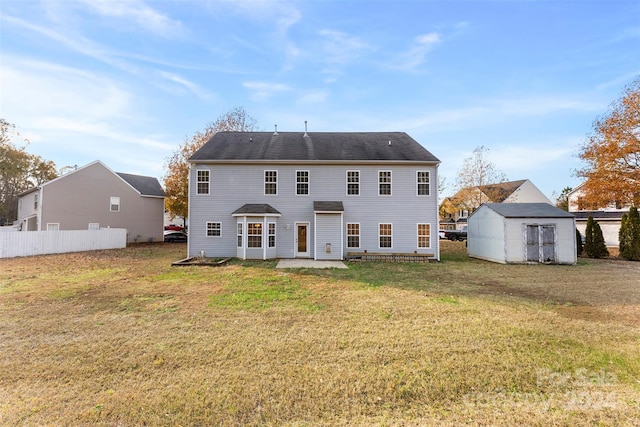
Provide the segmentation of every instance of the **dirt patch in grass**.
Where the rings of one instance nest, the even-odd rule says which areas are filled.
[[[187,246],[155,244],[112,251],[0,260],[0,425],[315,425],[638,425],[640,421],[640,330],[628,319],[613,315],[637,305],[640,276],[635,263],[588,261],[576,266],[503,266],[467,259],[460,253],[446,253],[441,263],[413,264],[356,263],[347,270],[276,270],[274,262],[232,262],[220,268],[171,267],[171,262],[184,257]]]

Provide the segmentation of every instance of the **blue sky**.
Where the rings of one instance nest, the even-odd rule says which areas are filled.
[[[640,0],[576,1],[286,1],[18,0],[0,0],[0,116],[13,124],[31,141],[26,150],[55,162],[58,167],[86,164],[99,159],[115,171],[163,177],[165,161],[183,140],[234,107],[242,107],[259,122],[259,130],[304,131],[305,119],[311,131],[406,131],[441,160],[440,174],[446,177],[445,196],[454,191],[456,175],[464,159],[479,145],[489,148],[491,161],[512,180],[529,178],[548,196],[579,183],[573,171],[582,165],[576,155],[597,116],[602,115],[640,71]]]

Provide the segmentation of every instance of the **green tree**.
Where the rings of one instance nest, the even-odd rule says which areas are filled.
[[[188,159],[216,133],[220,131],[251,131],[255,129],[257,121],[252,117],[241,107],[237,107],[218,117],[214,122],[207,124],[204,130],[196,132],[193,136],[185,138],[183,142],[167,161],[165,166],[166,170],[164,180],[166,197],[165,202],[165,207],[170,214],[184,218],[188,217]]]
[[[591,258],[602,258],[610,255],[606,246],[601,228],[598,223],[594,220],[592,216],[589,216],[587,222],[585,233],[585,241],[584,250],[587,256]]]
[[[569,211],[569,205],[568,198],[569,194],[572,190],[572,188],[567,186],[561,192],[556,198],[555,201],[555,206],[562,210]]]
[[[629,211],[629,214],[625,213],[622,217],[621,225],[619,233],[619,241],[620,257],[630,260],[640,260],[640,215],[636,207],[632,206]]]
[[[583,251],[583,247],[582,236],[579,230],[576,227],[576,252],[577,256],[581,256],[581,255]]]
[[[0,223],[11,223],[17,219],[17,205],[18,195],[22,192],[57,177],[57,171],[54,163],[43,159],[39,156],[30,154],[25,150],[28,143],[16,130],[15,126],[0,117]],[[19,147],[14,144],[13,140],[17,140],[24,145]]]

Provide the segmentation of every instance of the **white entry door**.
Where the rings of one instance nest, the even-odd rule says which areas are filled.
[[[310,257],[309,250],[309,223],[296,223],[295,238],[295,257],[306,258]]]

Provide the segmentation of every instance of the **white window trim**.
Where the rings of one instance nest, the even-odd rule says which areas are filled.
[[[417,171],[416,172],[416,196],[421,197],[430,197],[431,195],[431,175],[430,171],[426,170],[419,170]],[[419,181],[419,174],[422,172],[426,172],[428,177],[428,182],[426,183],[427,187],[427,193],[429,194],[419,194],[419,187],[421,183]]]
[[[377,178],[378,180],[377,186],[378,188],[378,196],[381,197],[388,197],[392,196],[393,190],[393,186],[392,188],[393,182],[393,175],[391,170],[378,170]],[[382,183],[380,180],[380,173],[382,172],[388,172],[389,174],[390,180],[389,185],[390,191],[389,189],[389,194],[381,194],[380,189],[381,184],[388,184],[386,183]]]
[[[346,183],[345,191],[347,196],[357,197],[361,195],[361,179],[362,175],[360,170],[347,170],[345,175]],[[358,194],[350,194],[349,191],[349,173],[351,172],[357,172],[358,174],[358,183],[357,181],[358,189]],[[354,184],[356,183],[352,183],[350,184]]]
[[[307,197],[311,194],[310,187],[310,171],[308,170],[296,170],[295,173],[295,195],[298,196]],[[301,172],[306,172],[307,174],[307,183],[306,181],[307,187],[307,194],[299,194],[298,191],[298,184],[299,186],[298,177],[298,173]]]
[[[264,235],[264,220],[263,222],[251,221],[247,221],[246,231],[247,239],[247,243],[246,245],[248,250],[254,250],[261,249],[265,248]],[[249,238],[254,236],[258,236],[259,235],[252,234],[249,233],[250,226],[255,224],[259,224],[260,226],[261,233],[259,236],[260,238],[260,246],[249,246]]]
[[[348,249],[357,249],[361,248],[362,234],[361,224],[359,223],[354,222],[350,222],[346,224],[346,228],[347,240],[346,245]],[[349,225],[358,225],[358,241],[359,245],[357,246],[349,246],[349,237],[351,236],[355,236],[355,234],[349,234]]]
[[[100,228],[99,223],[88,223],[88,230],[99,230]]]
[[[277,196],[279,191],[278,187],[278,179],[279,179],[278,175],[278,170],[275,170],[271,169],[269,170],[264,170],[263,177],[263,192],[265,196]],[[267,179],[266,173],[268,172],[275,172],[275,183],[271,182],[267,182],[266,177]],[[275,189],[276,189],[275,193],[268,193],[266,192],[266,188],[267,184],[275,184]]]
[[[58,223],[47,223],[46,226],[46,231],[59,231],[60,224]]]
[[[109,207],[109,211],[112,212],[120,212],[121,202],[121,200],[119,196],[110,196]],[[113,209],[113,206],[117,206],[117,209]],[[116,201],[116,203],[113,202]]]
[[[417,223],[416,230],[416,247],[419,249],[431,249],[432,230],[433,230],[431,223]],[[420,236],[419,231],[420,225],[429,225],[428,246],[424,247],[420,247]]]
[[[237,222],[236,231],[236,242],[237,248],[243,248],[244,246],[244,231],[243,233],[244,227],[244,223],[242,222]],[[240,238],[239,242],[241,243],[238,246],[238,237]]]
[[[271,249],[275,249],[277,246],[277,227],[275,222],[268,222],[267,225],[267,248]],[[270,244],[270,238],[273,234],[274,239],[274,244],[272,247]],[[273,225],[273,233],[272,235],[271,232],[271,225]]]
[[[222,222],[218,221],[208,221],[206,222],[205,231],[205,236],[208,238],[221,238],[222,236]],[[209,224],[219,224],[219,230],[220,234],[218,235],[209,235]]]
[[[393,223],[378,223],[378,249],[393,249]],[[380,244],[380,238],[384,236],[380,234],[380,226],[382,225],[390,225],[391,227],[391,235],[389,236],[391,239],[391,245],[388,247],[382,247]],[[385,238],[388,235],[384,235]]]
[[[196,169],[196,175],[195,173],[196,181],[196,186],[195,190],[196,195],[200,195],[205,196],[210,194],[211,188],[211,171],[208,169]],[[202,192],[203,193],[199,192],[199,184],[206,182],[207,184],[207,191],[206,193]],[[199,172],[207,172],[207,180],[205,181],[199,181]]]

